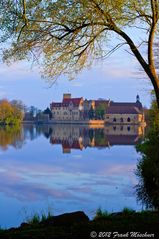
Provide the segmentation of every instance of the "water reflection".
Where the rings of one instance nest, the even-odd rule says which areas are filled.
[[[50,127],[46,126],[36,126],[33,124],[28,124],[23,127],[19,126],[12,126],[0,127],[0,149],[3,150],[7,150],[9,146],[13,146],[14,148],[18,149],[22,148],[27,141],[27,140],[31,141],[42,135],[43,135],[47,138],[49,138],[51,133],[49,130],[51,130]]]
[[[106,127],[102,127],[98,128],[94,127],[89,127],[70,125],[57,125],[53,127],[50,129],[51,135],[50,140],[51,144],[58,144],[62,145],[63,151],[63,153],[70,153],[72,148],[73,149],[78,149],[82,150],[87,148],[88,147],[96,147],[101,149],[107,147],[109,147],[115,145],[135,145],[144,135],[144,128],[140,126],[136,125],[131,126],[127,125],[110,125]]]
[[[10,127],[11,126],[8,126],[4,127],[0,127],[0,149],[3,150],[7,150],[9,145],[13,146],[13,147],[17,148],[17,149],[22,147],[24,142],[24,138],[22,134],[22,128],[18,126]]]
[[[140,126],[136,125],[131,126],[123,125],[112,125],[105,127],[86,126],[72,125],[37,125],[29,124],[22,127],[0,127],[0,143],[1,149],[6,150],[9,145],[13,146],[17,149],[22,147],[27,140],[33,140],[42,135],[49,139],[51,144],[61,144],[63,151],[63,153],[67,153],[71,152],[71,149],[78,149],[82,150],[88,147],[93,147],[102,148],[109,147],[115,145],[133,145],[137,144],[140,139],[144,136],[144,128]]]
[[[49,204],[53,205],[54,215],[61,213],[78,210],[84,210],[91,218],[99,206],[103,209],[110,212],[122,210],[125,206],[139,209],[136,200],[134,187],[137,183],[134,171],[136,164],[137,154],[134,145],[142,138],[144,133],[143,129],[137,126],[123,126],[119,125],[99,128],[73,125],[46,125],[42,126],[26,125],[19,130],[1,128],[0,135],[0,144],[2,148],[8,150],[0,150],[0,181],[3,182],[0,186],[0,225],[5,227],[19,225],[25,217],[19,215],[19,211],[25,207],[32,212],[40,211]]]
[[[143,142],[136,147],[139,152],[141,153],[142,157],[139,161],[137,166],[137,170],[136,172],[139,178],[139,183],[136,188],[137,190],[137,196],[139,201],[148,209],[159,209],[159,129],[154,129],[156,130],[151,130],[145,138]]]

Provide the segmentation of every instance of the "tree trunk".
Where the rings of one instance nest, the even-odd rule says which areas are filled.
[[[157,104],[159,110],[159,81],[158,77],[153,78],[155,79],[151,79],[151,81],[153,85],[155,93]]]
[[[142,56],[134,43],[131,39],[126,33],[121,30],[117,28],[116,28],[113,30],[121,36],[121,37],[125,39],[131,50],[134,55],[144,70],[145,72],[148,76],[151,81],[152,85],[153,85],[156,97],[157,104],[159,110],[159,77],[157,75],[156,71],[154,67],[154,64],[151,65],[147,64],[147,63]]]

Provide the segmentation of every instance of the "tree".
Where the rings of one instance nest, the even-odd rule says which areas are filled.
[[[101,103],[98,105],[97,106],[95,110],[95,112],[96,118],[100,119],[104,119],[105,111],[106,111],[106,107],[105,103]]]
[[[159,110],[157,106],[156,102],[154,98],[154,91],[152,91],[152,100],[150,109],[148,111],[148,130],[147,130],[145,138],[138,145],[137,143],[136,149],[140,154],[142,156],[138,162],[137,167],[136,173],[139,178],[139,182],[137,186],[136,187],[137,196],[138,200],[145,204],[147,208],[152,208],[159,209],[159,160],[158,162],[159,149],[158,144],[159,146]]]
[[[152,99],[151,106],[148,112],[148,121],[150,128],[154,128],[159,127],[159,109],[158,109],[156,101],[155,102],[154,92],[152,92]]]
[[[153,45],[158,32],[159,8],[158,0],[92,0],[81,0],[77,1],[71,0],[57,0],[53,1],[47,0],[24,0],[18,1],[12,0],[0,0],[0,18],[1,42],[7,42],[9,46],[3,52],[3,59],[7,61],[13,60],[21,60],[26,58],[30,59],[32,57],[42,65],[43,69],[42,75],[55,80],[62,75],[72,76],[82,70],[86,66],[92,63],[94,59],[105,55],[105,47],[108,42],[115,35],[119,36],[121,40],[115,47],[106,53],[110,54],[120,47],[125,44],[129,46],[130,50],[142,67],[148,76],[154,88],[158,106],[159,108],[159,78],[157,74],[157,68],[154,59],[154,52]],[[144,34],[144,39],[140,43],[136,42],[128,33],[129,28],[133,28],[138,29],[140,33]],[[142,52],[141,48],[144,44],[147,48],[146,56]]]
[[[93,107],[91,106],[90,110],[88,111],[88,115],[89,119],[94,119],[95,117],[95,111]]]
[[[22,121],[23,117],[23,113],[17,106],[13,105],[7,100],[5,99],[0,101],[0,126],[1,124],[3,125],[18,124]]]
[[[38,110],[39,112],[38,108],[34,107],[35,106],[30,106],[29,109],[28,109],[31,116],[32,117],[34,117],[39,113]]]
[[[20,111],[25,112],[27,107],[21,100],[17,100],[13,99],[15,100],[10,101],[11,105],[14,106],[20,110]]]
[[[7,123],[5,124],[9,124],[11,122],[12,118],[13,110],[10,104],[7,100],[3,99],[5,100],[1,100],[0,103],[0,124]]]
[[[43,112],[43,114],[49,115],[50,120],[52,118],[52,114],[51,110],[47,107]]]
[[[159,160],[158,162],[159,149],[158,144],[159,146],[159,127],[154,128],[150,130],[148,134],[145,138],[143,142],[142,142],[136,146],[137,151],[141,154],[142,158],[138,161],[137,167],[136,174],[139,178],[139,182],[137,186],[136,187],[137,196],[138,200],[142,202],[142,204],[145,204],[146,208],[153,208],[158,210],[159,208]]]

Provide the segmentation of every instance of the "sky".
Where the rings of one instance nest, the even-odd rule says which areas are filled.
[[[3,63],[0,64],[0,99],[6,98],[10,100],[14,99],[21,100],[28,106],[34,105],[36,107],[42,110],[49,106],[52,101],[58,102],[62,100],[63,93],[71,93],[73,97],[83,97],[89,99],[97,99],[99,98],[110,99],[114,101],[125,102],[134,102],[136,99],[136,95],[139,94],[140,100],[144,106],[149,107],[151,100],[150,94],[152,87],[144,72],[141,73],[141,69],[136,59],[122,48],[117,51],[108,58],[94,63],[91,68],[83,70],[75,79],[70,81],[64,77],[53,85],[45,81],[47,80],[42,79],[38,68],[32,67],[30,62],[22,62],[14,63],[9,66]]]

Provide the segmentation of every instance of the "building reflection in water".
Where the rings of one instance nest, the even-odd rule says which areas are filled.
[[[140,139],[142,139],[144,135],[144,127],[136,125],[110,125],[105,127],[103,126],[99,127],[92,126],[66,125],[56,124],[58,125],[31,125],[25,125],[20,128],[8,127],[4,128],[0,127],[0,145],[1,149],[6,150],[9,145],[10,145],[17,149],[22,148],[25,143],[29,140],[34,140],[42,135],[49,140],[51,144],[60,144],[62,147],[63,153],[70,153],[72,149],[84,150],[88,147],[92,147],[101,148],[110,147],[114,145],[134,145],[138,143]]]
[[[97,127],[89,127],[74,125],[56,125],[52,127],[48,130],[51,132],[50,141],[51,144],[58,144],[62,145],[63,153],[70,153],[72,148],[73,149],[77,149],[82,150],[87,148],[88,147],[94,147],[101,148],[110,147],[114,145],[134,145],[138,143],[140,139],[142,139],[144,135],[144,127],[137,125],[111,125],[104,127],[105,126]]]

